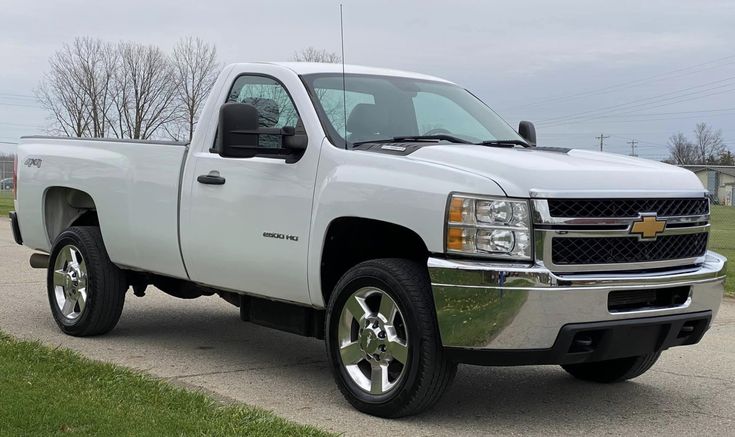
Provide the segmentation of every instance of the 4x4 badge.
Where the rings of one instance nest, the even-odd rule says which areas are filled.
[[[641,217],[633,223],[630,229],[630,233],[637,235],[642,239],[657,239],[655,238],[666,229],[666,220],[659,220],[655,214],[651,215],[645,215],[641,214]]]

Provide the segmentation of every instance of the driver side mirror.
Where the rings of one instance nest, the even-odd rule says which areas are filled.
[[[519,126],[518,133],[523,139],[527,141],[530,146],[534,147],[537,145],[536,132],[535,127],[533,123],[529,121],[520,121]]]
[[[260,155],[286,156],[305,151],[308,142],[305,132],[297,132],[297,128],[290,126],[285,126],[281,128],[272,128],[260,127],[260,116],[256,107],[249,104],[230,102],[221,106],[219,114],[219,130],[214,151],[223,157],[242,158],[249,158]],[[280,147],[262,147],[260,139],[262,135],[277,137]]]

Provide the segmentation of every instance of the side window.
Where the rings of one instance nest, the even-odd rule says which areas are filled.
[[[280,128],[286,126],[298,127],[299,117],[292,100],[287,92],[281,84],[273,79],[267,77],[243,75],[238,77],[232,87],[227,100],[229,102],[236,102],[249,104],[255,106],[258,110],[260,123],[260,127],[271,128]],[[277,135],[259,135],[259,147],[281,148],[281,137]]]

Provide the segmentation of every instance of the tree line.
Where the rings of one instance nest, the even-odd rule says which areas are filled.
[[[50,131],[54,134],[76,137],[142,139],[165,138],[187,142],[191,139],[203,105],[220,72],[221,65],[217,58],[217,47],[198,38],[188,37],[180,39],[169,54],[157,46],[131,42],[112,43],[89,37],[79,37],[64,45],[49,59],[49,67],[36,91],[37,97],[49,114],[51,124]],[[293,54],[293,61],[339,62],[339,55],[309,47]]]
[[[111,43],[87,37],[81,37],[68,44],[64,44],[49,60],[49,71],[45,73],[36,93],[42,105],[50,114],[54,133],[77,137],[108,137],[138,139],[149,139],[155,137],[167,137],[178,140],[190,140],[203,102],[215,81],[220,68],[216,58],[216,47],[197,38],[187,37],[179,40],[169,55],[158,47],[134,42]]]
[[[694,136],[691,140],[684,134],[680,132],[671,136],[668,141],[669,155],[667,162],[679,165],[735,165],[735,156],[727,147],[723,138],[721,130],[715,130],[706,123],[697,123],[693,131]]]
[[[133,42],[112,43],[89,37],[79,37],[64,45],[49,59],[49,67],[36,91],[37,98],[48,112],[51,122],[50,132],[54,134],[77,137],[140,139],[164,138],[182,141],[190,141],[202,108],[221,68],[215,46],[195,37],[184,37],[177,42],[170,53],[165,53],[160,47]],[[721,130],[716,130],[705,123],[697,123],[692,140],[680,131],[668,139],[669,156],[665,162],[680,165],[704,164],[709,165],[735,165],[735,157],[725,144]],[[341,63],[340,55],[326,50],[309,47],[293,53],[292,61]]]

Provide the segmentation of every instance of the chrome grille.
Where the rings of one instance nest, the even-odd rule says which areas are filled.
[[[533,199],[535,259],[555,272],[564,273],[643,270],[684,267],[701,262],[706,253],[709,230],[709,203],[703,192],[699,194],[683,195],[679,198],[645,197],[642,191],[640,197],[630,198],[574,198],[561,192],[559,197],[549,199],[539,198]],[[643,218],[654,214],[657,222],[666,222],[665,227],[654,236],[643,237],[640,231]]]
[[[549,214],[553,217],[562,217],[597,218],[616,217],[620,218],[631,217],[637,217],[641,213],[656,213],[660,216],[670,217],[681,216],[701,216],[709,213],[709,201],[705,198],[690,198],[686,199],[552,199],[548,201]]]
[[[552,238],[552,260],[555,265],[586,264],[637,263],[692,258],[703,256],[706,250],[708,233],[663,236],[653,241],[641,241],[636,237],[590,238]]]

